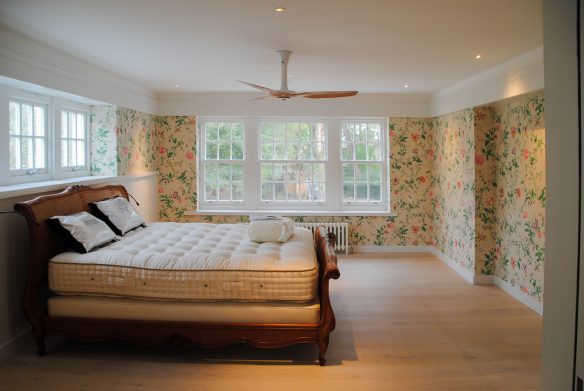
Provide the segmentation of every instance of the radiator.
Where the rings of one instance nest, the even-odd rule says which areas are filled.
[[[306,228],[311,230],[312,232],[319,227],[323,227],[325,231],[334,233],[336,237],[336,241],[335,250],[340,251],[345,251],[345,255],[349,253],[349,246],[348,242],[349,230],[349,223],[342,223],[328,222],[322,223],[300,222],[295,222],[296,226]]]

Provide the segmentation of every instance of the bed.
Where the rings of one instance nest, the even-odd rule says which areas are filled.
[[[124,340],[143,345],[196,346],[209,348],[241,343],[263,348],[273,348],[302,343],[316,343],[319,348],[318,362],[324,366],[330,333],[336,326],[329,295],[329,281],[340,276],[334,249],[334,237],[318,230],[314,233],[300,228],[289,241],[283,244],[268,243],[258,244],[245,239],[246,226],[242,224],[207,224],[153,223],[125,235],[123,239],[86,254],[69,252],[46,221],[53,216],[90,211],[90,203],[118,196],[129,199],[126,189],[118,184],[95,187],[72,186],[59,193],[41,196],[15,205],[15,210],[26,217],[30,230],[31,251],[24,297],[24,312],[31,325],[40,356],[45,354],[45,336],[62,335],[86,341]]]

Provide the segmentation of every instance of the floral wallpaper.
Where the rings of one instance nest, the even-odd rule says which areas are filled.
[[[307,222],[330,221],[350,223],[350,245],[356,246],[433,245],[475,275],[495,275],[536,300],[542,301],[545,228],[545,143],[543,90],[492,104],[431,118],[390,118],[388,132],[390,143],[390,197],[393,216],[295,216],[294,220]],[[196,210],[196,121],[194,116],[155,116],[112,106],[92,106],[91,117],[91,165],[94,175],[120,175],[157,170],[159,174],[160,221],[194,221],[231,223],[247,221],[247,216],[186,215],[187,211]]]
[[[495,225],[496,221],[497,177],[498,151],[500,127],[496,122],[496,118],[501,117],[491,106],[474,109],[475,145],[474,157],[475,161],[475,204],[476,210],[475,227],[476,231],[475,246],[475,275],[493,275],[497,260],[497,255],[495,251],[496,235]]]
[[[116,111],[117,120],[116,125],[117,153],[118,175],[125,175],[129,174],[156,170],[156,154],[155,156],[156,141],[154,135],[153,117],[152,115],[139,112],[129,109],[118,107]]]
[[[485,256],[479,272],[483,274],[493,274],[516,287],[522,292],[539,301],[543,300],[543,278],[545,227],[545,144],[544,103],[543,90],[530,94],[524,95],[476,109],[477,129],[481,129],[481,149],[477,151],[477,159],[493,161],[493,167],[489,169],[492,182],[490,189],[484,188],[486,195],[480,194],[477,187],[477,197],[483,198],[482,207],[485,218],[480,230],[477,225],[477,237],[487,237],[480,247]],[[493,204],[490,209],[487,204]]]
[[[112,105],[95,105],[90,107],[90,137],[91,141],[90,162],[90,167],[92,175],[103,176],[116,176],[118,171],[117,160],[116,119],[116,107]]]
[[[444,115],[434,118],[433,125],[434,130],[433,143],[434,152],[432,180],[435,194],[433,199],[434,221],[434,240],[437,247],[445,254],[467,270],[474,271],[475,259],[475,207],[474,190],[475,186],[474,159],[474,121],[472,108],[457,112]]]
[[[196,140],[195,117],[176,116],[164,116],[154,118],[155,135],[157,142],[156,153],[156,164],[159,174],[159,185],[158,189],[159,203],[159,212],[161,221],[177,221],[183,218],[186,211],[196,210],[197,205],[196,182]]]

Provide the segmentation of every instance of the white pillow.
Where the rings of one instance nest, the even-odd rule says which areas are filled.
[[[265,242],[285,242],[290,239],[294,232],[294,224],[289,218],[281,218],[283,219],[257,220],[251,222],[248,227],[248,235],[251,241],[262,243]]]
[[[112,241],[116,238],[116,234],[108,227],[106,223],[94,216],[86,212],[79,212],[71,215],[61,216],[55,216],[50,219],[58,221],[61,227],[68,232],[73,239],[83,247],[75,246],[79,250],[83,249],[88,252],[97,247],[103,245]]]
[[[110,227],[119,235],[123,235],[129,231],[137,227],[145,224],[143,217],[132,207],[128,200],[122,197],[113,198],[98,202],[93,203],[97,209],[105,218],[106,223],[110,223]]]

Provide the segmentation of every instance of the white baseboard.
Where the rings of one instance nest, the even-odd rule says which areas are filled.
[[[468,282],[475,285],[475,277],[473,272],[468,270],[463,267],[458,263],[449,257],[437,248],[433,246],[429,246],[430,250],[429,251],[448,266],[455,271],[460,275]]]
[[[31,334],[31,328],[27,328],[10,340],[6,342],[0,346],[0,362],[6,359],[15,353],[23,347],[26,343],[32,339]]]
[[[513,286],[509,283],[498,277],[494,277],[494,284],[503,290],[511,296],[531,309],[540,315],[543,315],[543,302],[539,302],[531,297],[520,291],[518,287]]]
[[[426,253],[431,252],[431,246],[422,245],[418,246],[411,245],[401,246],[397,245],[387,246],[382,246],[369,245],[365,246],[352,246],[352,253],[416,253]]]

